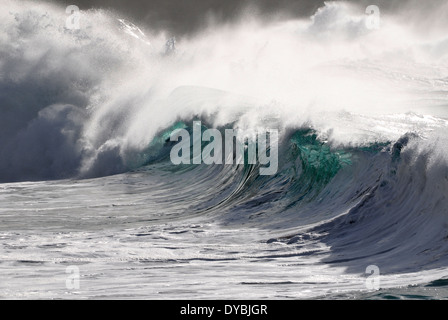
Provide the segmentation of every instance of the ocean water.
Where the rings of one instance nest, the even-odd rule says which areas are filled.
[[[404,13],[382,14],[380,28],[369,29],[364,7],[349,2],[328,2],[308,18],[267,23],[259,17],[247,15],[227,25],[209,24],[198,33],[174,40],[170,34],[138,26],[105,9],[80,11],[79,29],[68,29],[65,7],[31,1],[1,0],[0,31],[0,299],[448,299],[448,40],[442,19],[448,7],[437,7],[431,19],[416,26],[406,22]],[[171,133],[180,127],[192,132],[193,121],[201,121],[203,128],[239,129],[249,133],[269,127],[279,130],[277,174],[259,175],[260,164],[175,165],[170,161]]]

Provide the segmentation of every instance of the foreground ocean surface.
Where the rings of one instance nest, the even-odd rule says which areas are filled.
[[[327,2],[309,18],[265,23],[254,17],[221,26],[210,23],[202,32],[176,40],[169,34],[144,29],[107,10],[81,11],[79,28],[67,29],[65,9],[51,4],[2,0],[7,9],[0,12],[0,282],[0,299],[448,299],[448,36],[434,21],[421,33],[404,22],[400,14],[381,16],[381,27],[369,29],[364,7],[344,2]],[[238,128],[249,134],[270,127],[279,131],[277,174],[259,175],[260,164],[173,165],[169,153],[174,144],[169,138],[174,129],[192,130],[194,120],[202,122],[202,130]]]

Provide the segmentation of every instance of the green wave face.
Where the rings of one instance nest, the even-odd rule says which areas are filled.
[[[170,137],[173,131],[177,129],[188,129],[187,125],[183,122],[179,121],[174,124],[168,128],[158,133],[147,146],[145,149],[128,154],[126,163],[127,167],[131,170],[136,169],[141,167],[168,159],[169,155],[173,142],[170,142]]]
[[[290,140],[291,144],[291,152],[293,157],[300,160],[301,166],[302,167],[301,178],[306,180],[309,183],[316,183],[319,185],[325,185],[336,175],[341,168],[352,163],[352,153],[342,150],[333,150],[325,143],[319,140],[316,133],[311,129],[304,129],[295,132]]]
[[[289,151],[286,157],[289,161],[293,163],[299,160],[301,165],[301,170],[300,175],[302,182],[315,183],[323,185],[329,182],[338,172],[343,167],[352,163],[352,153],[345,150],[332,150],[326,143],[319,140],[316,133],[313,129],[302,129],[295,132],[289,140]],[[178,122],[160,133],[151,141],[147,148],[139,153],[134,159],[134,163],[139,163],[145,165],[161,160],[165,160],[165,156],[169,154],[169,150],[173,143],[170,143],[169,139],[172,132],[177,129],[183,129],[192,130],[183,122]],[[247,160],[247,154],[245,154],[245,160]]]
[[[337,149],[331,148],[328,143],[320,140],[315,130],[310,128],[296,130],[289,139],[283,142],[283,147],[279,146],[279,160],[283,162],[279,167],[278,173],[273,176],[265,177],[254,176],[252,182],[259,181],[286,179],[290,181],[287,195],[300,199],[306,198],[312,200],[338,173],[342,168],[353,165],[360,153],[364,154],[377,153],[388,144],[374,143],[362,147]],[[186,129],[192,135],[192,128],[184,122],[180,121],[157,134],[144,150],[132,157],[133,167],[135,168],[161,162],[169,164],[169,156],[171,148],[178,142],[170,142],[170,134],[177,129]],[[173,166],[170,170],[181,171],[186,168],[194,168],[194,165]],[[247,165],[247,154],[245,154],[245,163],[243,167],[246,173],[253,165]],[[202,142],[203,147],[209,142]],[[208,129],[203,125],[202,130]],[[224,131],[225,127],[219,130]]]

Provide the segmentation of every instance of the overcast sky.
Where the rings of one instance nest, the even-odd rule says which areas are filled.
[[[75,4],[82,10],[93,8],[105,8],[114,10],[119,12],[125,17],[136,23],[143,23],[157,30],[164,29],[177,35],[194,32],[203,24],[207,16],[211,14],[220,22],[230,21],[236,18],[243,8],[249,5],[257,7],[260,14],[267,18],[274,18],[280,16],[292,17],[309,16],[319,7],[323,5],[324,0],[46,0],[59,3],[64,6]],[[373,4],[378,5],[383,12],[403,10],[410,6],[418,6],[420,13],[424,16],[426,10],[433,11],[434,7],[446,2],[448,0],[349,0],[349,2],[359,3],[365,6]]]
[[[156,29],[165,29],[176,34],[181,34],[193,32],[199,28],[204,22],[207,16],[213,15],[219,22],[230,21],[236,18],[245,6],[251,5],[258,8],[260,14],[273,18],[276,15],[281,14],[291,16],[308,16],[314,12],[324,2],[320,0],[295,0],[297,1],[287,0],[175,0],[57,0],[52,1],[65,5],[76,4],[82,11],[91,8],[106,8],[115,10],[121,13],[135,22],[144,23]]]

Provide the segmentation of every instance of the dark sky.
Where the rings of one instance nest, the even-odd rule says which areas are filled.
[[[176,35],[187,34],[198,30],[204,22],[207,16],[211,14],[220,22],[230,21],[238,17],[241,10],[249,5],[257,7],[260,14],[267,18],[274,18],[280,15],[290,17],[310,16],[319,7],[323,5],[324,0],[46,0],[58,3],[64,6],[75,4],[82,10],[93,8],[105,8],[117,11],[135,23],[144,23],[152,28],[157,30],[164,29]],[[391,11],[398,12],[404,8],[418,5],[424,15],[425,10],[432,10],[436,6],[448,0],[347,0],[365,6],[373,4],[378,5],[383,12]]]
[[[144,23],[156,29],[165,29],[176,34],[183,34],[193,32],[199,28],[204,22],[207,16],[211,14],[220,22],[230,21],[238,16],[242,9],[250,5],[257,8],[262,15],[273,18],[276,14],[281,14],[289,16],[308,16],[324,3],[319,0],[300,0],[296,1],[288,0],[57,0],[52,1],[66,6],[72,4],[77,5],[82,11],[91,8],[106,8],[116,10],[132,20],[131,22]]]

